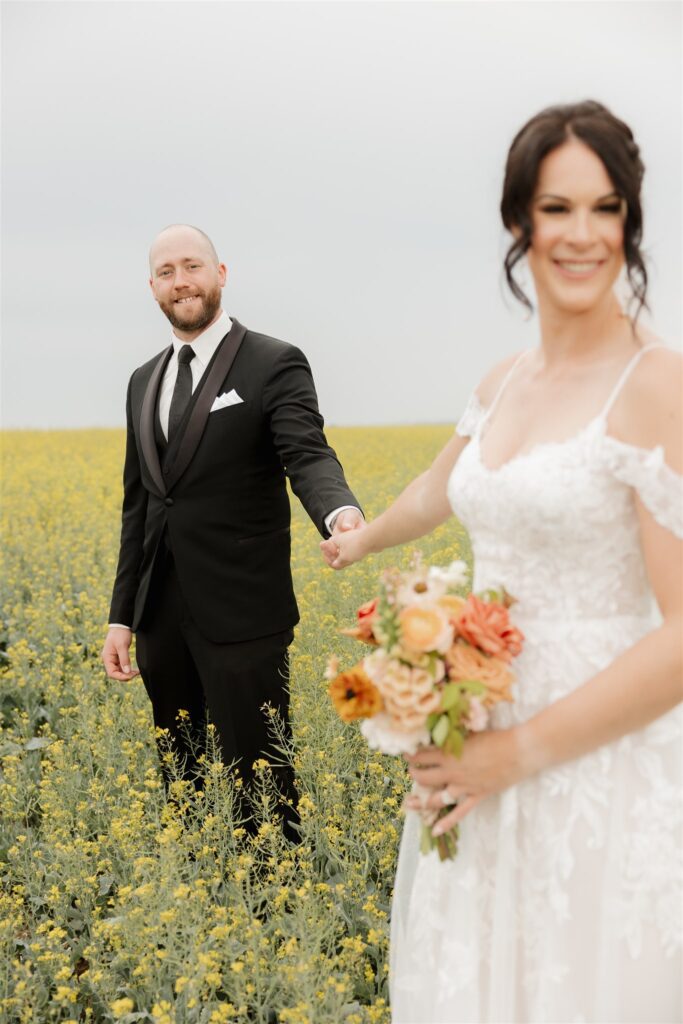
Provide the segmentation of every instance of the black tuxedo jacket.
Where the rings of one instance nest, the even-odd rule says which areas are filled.
[[[326,441],[311,372],[305,356],[295,346],[249,331],[234,319],[231,331],[224,337],[194,392],[184,418],[162,459],[155,439],[155,420],[159,387],[173,346],[133,372],[127,393],[127,427],[121,543],[109,621],[128,624],[136,631],[143,618],[153,565],[166,529],[180,585],[190,613],[205,637],[215,642],[233,642],[260,637],[293,627],[299,619],[290,570],[290,509],[285,477],[322,535],[326,535],[323,518],[341,504],[359,505],[344,479],[342,467]],[[215,396],[235,388],[244,402],[210,412]]]

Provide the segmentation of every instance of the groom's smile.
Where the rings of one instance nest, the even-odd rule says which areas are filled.
[[[165,315],[172,325],[177,336],[188,342],[193,340],[220,314],[222,289],[226,278],[226,267],[220,264],[211,244],[201,233],[184,226],[175,226],[164,231],[156,240],[150,253],[150,284],[154,297]]]

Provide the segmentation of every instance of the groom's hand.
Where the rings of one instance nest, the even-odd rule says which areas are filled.
[[[140,674],[138,669],[132,667],[129,651],[132,639],[132,631],[124,627],[112,626],[108,631],[102,652],[102,658],[108,677],[116,680],[127,681]]]
[[[366,522],[359,509],[353,508],[347,508],[338,514],[334,520],[331,536],[335,536],[340,533],[365,528]]]

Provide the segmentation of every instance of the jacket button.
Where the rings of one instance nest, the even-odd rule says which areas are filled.
[[[164,499],[164,503],[166,507],[170,507],[173,506],[174,502],[173,498],[168,497]]]

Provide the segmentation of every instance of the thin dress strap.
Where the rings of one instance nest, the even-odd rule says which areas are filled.
[[[502,395],[518,366],[521,362],[532,350],[525,350],[519,354],[505,375],[490,405],[486,411],[482,421],[482,426],[489,420],[496,407]]]
[[[626,381],[644,354],[649,351],[656,348],[665,348],[666,346],[660,343],[652,343],[641,348],[632,358],[623,370],[604,407],[598,418],[603,419],[607,418]]]

